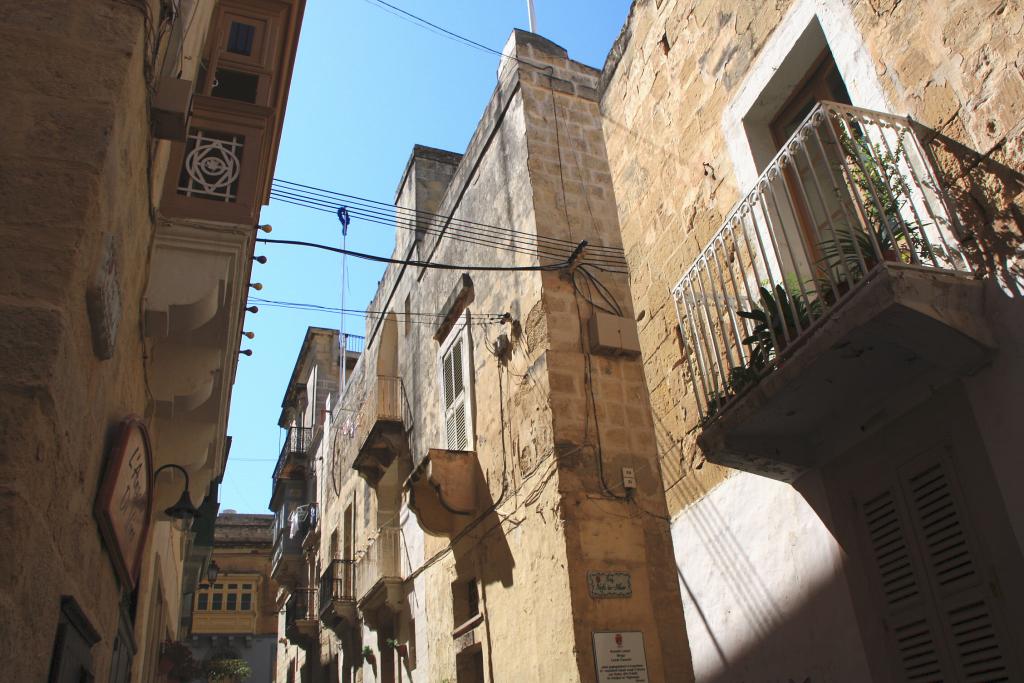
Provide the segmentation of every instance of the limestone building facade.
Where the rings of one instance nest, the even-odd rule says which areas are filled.
[[[279,679],[310,681],[594,681],[619,667],[632,667],[652,681],[692,680],[653,424],[646,393],[600,122],[597,70],[570,60],[563,49],[538,36],[515,30],[506,46],[494,92],[464,155],[416,146],[395,193],[400,215],[393,257],[402,262],[388,266],[368,309],[365,348],[337,396],[306,377],[338,363],[306,338],[285,403],[282,427],[313,425],[309,447],[283,454],[272,507],[300,509],[286,535],[282,518],[276,543],[299,560],[278,570],[286,606],[282,630],[299,670],[279,671]],[[286,475],[290,463],[304,463],[306,481]]]
[[[14,681],[155,681],[164,644],[187,635],[192,593],[210,555],[217,489],[228,453],[227,410],[238,357],[259,207],[267,200],[304,4],[301,0],[146,0],[85,2],[44,0],[6,4],[0,12],[4,74],[0,228],[6,245],[0,252],[0,474],[4,481],[0,517],[9,551],[0,560],[0,633],[18,654],[4,658],[2,677]]]
[[[602,123],[665,485],[694,672],[699,681],[1015,680],[1021,678],[1024,598],[1019,588],[1024,518],[1020,495],[1022,426],[1016,400],[1024,373],[1021,250],[1024,227],[1024,89],[1021,5],[1014,2],[906,2],[843,0],[728,1],[637,0],[604,68],[600,89]]]
[[[201,578],[193,597],[191,634],[187,642],[196,661],[202,662],[219,657],[245,659],[253,670],[249,680],[269,682],[276,681],[278,611],[276,603],[277,587],[271,576],[271,568],[274,516],[263,514],[239,514],[232,510],[226,510],[217,516],[211,562],[216,571]]]

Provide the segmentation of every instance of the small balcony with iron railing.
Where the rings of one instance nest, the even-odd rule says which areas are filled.
[[[342,336],[342,340],[340,345],[344,361],[345,370],[343,376],[343,380],[347,384],[355,368],[365,349],[365,337],[346,333]]]
[[[358,445],[358,451],[352,466],[373,485],[377,482],[396,457],[408,450],[406,427],[407,411],[401,378],[379,374],[368,378],[365,400],[359,410],[355,424],[355,441]]]
[[[940,384],[976,370],[987,360],[992,340],[982,317],[982,284],[961,241],[964,231],[911,119],[822,101],[816,106],[760,176],[754,188],[739,202],[672,291],[686,345],[686,361],[703,428],[699,440],[710,461],[788,481],[817,466],[864,434],[867,423],[890,408],[911,406],[922,387]]]
[[[305,581],[306,571],[305,551],[311,544],[310,539],[318,528],[318,507],[315,503],[299,506],[292,510],[286,522],[275,532],[274,545],[272,554],[271,575],[282,586],[294,588]]]
[[[288,639],[308,651],[317,643],[319,622],[316,611],[316,588],[303,587],[294,590],[286,603],[285,610],[285,634]]]
[[[297,473],[303,476],[308,462],[309,455],[313,434],[313,429],[309,427],[298,427],[294,426],[287,428],[285,438],[274,470],[273,477],[275,481],[292,476]]]
[[[367,623],[374,628],[399,610],[403,597],[403,580],[402,572],[401,531],[400,527],[382,527],[355,561],[355,595],[359,609]]]
[[[346,626],[353,627],[357,622],[357,614],[355,594],[355,578],[354,571],[355,561],[351,559],[334,559],[327,566],[320,578],[319,607],[319,615],[322,622],[330,628],[335,629]]]
[[[277,510],[285,498],[289,497],[289,488],[293,496],[296,492],[304,489],[306,476],[310,462],[313,436],[313,429],[308,427],[290,427],[286,429],[285,436],[272,476],[272,489],[270,505],[271,510]]]

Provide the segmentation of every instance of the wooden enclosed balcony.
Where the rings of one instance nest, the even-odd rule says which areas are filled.
[[[681,330],[686,341],[686,360],[703,427],[699,441],[710,461],[790,482],[843,450],[895,411],[903,411],[925,396],[930,388],[971,373],[986,362],[993,344],[984,320],[982,282],[975,275],[960,239],[964,231],[909,119],[832,103],[820,103],[808,116],[673,289]]]
[[[320,620],[331,629],[356,626],[358,621],[355,594],[354,560],[348,559],[334,559],[328,565],[320,579]]]
[[[380,479],[396,457],[408,451],[408,443],[405,424],[407,411],[402,382],[399,377],[377,375],[370,379],[365,400],[357,415],[355,439],[359,449],[352,466],[374,486]]]
[[[253,226],[261,205],[268,201],[271,171],[275,161],[304,2],[297,0],[279,0],[254,3],[249,0],[222,0],[218,3],[196,77],[194,95],[191,101],[191,116],[182,142],[173,144],[160,209],[166,217]]]
[[[288,639],[305,650],[309,651],[317,644],[319,623],[316,613],[316,589],[307,587],[296,589],[289,598],[286,604],[285,615],[285,634]]]
[[[397,527],[382,527],[355,562],[355,587],[358,607],[368,625],[375,628],[399,611],[403,597],[403,584],[401,556],[401,529]]]

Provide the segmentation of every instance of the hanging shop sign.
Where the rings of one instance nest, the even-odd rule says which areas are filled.
[[[125,586],[134,588],[139,575],[143,549],[150,521],[152,493],[152,453],[145,424],[140,418],[132,416],[122,422],[108,457],[94,506],[94,513],[104,542],[111,556],[116,571]]]
[[[638,631],[593,632],[594,652],[598,683],[648,683],[649,680],[642,632]]]

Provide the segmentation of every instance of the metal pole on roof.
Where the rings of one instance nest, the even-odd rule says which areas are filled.
[[[534,4],[534,0],[527,0],[528,15],[529,23],[529,29],[531,33],[536,33],[536,17]]]

